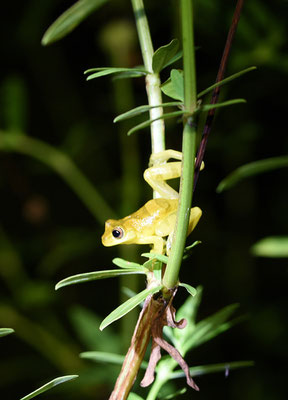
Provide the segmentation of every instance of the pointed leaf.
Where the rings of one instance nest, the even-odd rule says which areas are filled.
[[[144,70],[144,68],[131,68],[111,67],[98,67],[100,68],[95,68],[89,69],[84,72],[84,74],[92,74],[87,77],[87,81],[90,80],[100,77],[108,75],[121,73],[126,72],[137,72],[138,74],[142,74],[142,76],[146,75],[147,71]]]
[[[109,363],[113,364],[122,365],[125,359],[125,357],[126,356],[113,353],[106,352],[90,351],[86,351],[88,352],[84,352],[80,353],[80,358],[87,359],[98,362]],[[144,361],[141,364],[140,368],[144,369],[147,367],[148,363]]]
[[[99,329],[102,330],[110,324],[119,319],[125,315],[138,305],[144,300],[145,300],[148,295],[153,294],[161,290],[163,286],[161,285],[153,288],[147,289],[146,289],[142,291],[122,304],[109,314],[102,322]]]
[[[39,388],[31,393],[21,398],[20,400],[28,400],[33,398],[44,392],[45,392],[58,385],[74,379],[79,377],[77,376],[79,375],[66,375],[68,376],[64,376],[56,378],[44,385]]]
[[[44,35],[42,39],[42,45],[47,45],[52,43],[66,36],[72,31],[84,20],[93,12],[109,0],[79,0],[63,13],[47,30]]]
[[[137,394],[133,392],[130,392],[128,397],[127,400],[144,400],[144,398],[143,398]]]
[[[196,288],[197,292],[196,296],[192,297],[189,296],[181,306],[177,312],[176,317],[177,320],[184,318],[188,320],[188,325],[186,326],[191,326],[195,325],[196,318],[198,310],[199,307],[202,299],[203,287],[199,286]],[[175,334],[177,332],[182,332],[179,330],[175,330]]]
[[[170,74],[170,78],[160,86],[163,93],[172,98],[176,100],[180,100],[183,104],[184,100],[184,82],[183,71],[172,69]]]
[[[137,125],[133,128],[128,131],[127,135],[130,135],[135,132],[142,129],[147,127],[157,120],[164,119],[162,120],[173,118],[184,115],[184,114],[188,114],[187,112],[183,110],[184,111],[177,111],[169,113],[164,114],[160,117],[150,120],[144,121],[144,122]]]
[[[179,286],[184,287],[191,296],[194,297],[197,293],[197,289],[188,284],[184,283],[179,283]]]
[[[83,352],[79,354],[80,358],[87,359],[98,362],[115,364],[118,365],[122,365],[125,358],[125,356],[113,353],[94,351],[86,351],[88,352]]]
[[[282,156],[280,157],[275,157],[261,160],[249,163],[242,166],[238,168],[221,181],[218,186],[216,190],[219,193],[232,187],[242,180],[248,177],[254,176],[262,173],[271,171],[279,168],[288,167],[288,156]]]
[[[108,270],[98,271],[80,274],[74,275],[69,277],[62,280],[56,284],[55,289],[56,290],[65,286],[92,281],[95,280],[110,278],[124,275],[133,274],[144,274],[145,272],[144,270],[140,270],[137,268],[129,268],[131,269],[123,270]]]
[[[253,255],[263,257],[281,258],[285,258],[288,257],[288,236],[270,236],[272,237],[267,237],[262,239],[253,245],[251,249]]]
[[[154,73],[159,73],[164,67],[176,54],[179,46],[179,42],[177,39],[173,39],[169,44],[162,46],[155,51],[152,58],[152,68]]]
[[[149,253],[142,253],[141,256],[151,259],[156,259],[166,264],[168,263],[168,257],[162,254],[160,254],[151,252]]]
[[[198,240],[198,241],[193,242],[192,244],[186,247],[185,247],[183,256],[183,260],[184,260],[190,257],[192,252],[193,248],[202,243],[202,242]]]
[[[225,307],[219,311],[212,315],[206,318],[198,323],[193,330],[192,334],[189,335],[189,338],[184,338],[183,334],[183,340],[186,343],[183,343],[184,353],[192,348],[194,348],[204,343],[223,332],[229,329],[236,322],[232,321],[226,322],[229,317],[235,312],[239,305],[237,304],[232,304],[232,305]]]
[[[131,69],[130,71],[120,72],[114,75],[112,79],[113,81],[123,79],[138,78],[142,77],[147,74],[147,72],[141,71],[139,71]]]
[[[206,112],[212,109],[224,107],[241,103],[246,103],[246,100],[244,99],[234,99],[226,101],[220,103],[212,104],[207,104],[203,105],[196,109],[195,113],[204,112]]]
[[[118,258],[114,258],[112,261],[114,264],[121,268],[126,269],[137,269],[141,270],[146,269],[140,264],[136,263],[124,260],[125,259]]]
[[[189,368],[190,374],[193,377],[210,373],[221,372],[225,372],[225,374],[231,370],[241,368],[251,367],[255,365],[253,361],[237,361],[235,362],[231,362],[215,364],[198,366],[193,367]],[[169,376],[170,379],[174,379],[181,378],[185,377],[185,373],[181,370],[175,370],[177,371],[171,373]]]
[[[150,109],[162,107],[165,108],[163,107],[181,106],[182,103],[178,102],[167,102],[169,103],[165,103],[158,105],[153,106],[147,105],[145,105],[139,106],[124,113],[117,116],[113,121],[115,123],[123,120],[128,119],[141,114],[150,110]]]
[[[175,392],[165,396],[166,397],[161,397],[161,400],[168,400],[172,399],[172,400],[176,398],[178,396],[186,393],[187,392],[187,388],[185,387],[181,389],[180,389]]]
[[[177,100],[184,101],[184,84],[183,71],[174,69],[171,72],[170,78],[160,86],[163,93],[172,98]],[[252,67],[248,68],[241,71],[228,77],[217,83],[210,86],[204,90],[200,92],[197,96],[197,98],[200,98],[212,91],[215,87],[219,87],[237,78],[246,73],[256,69],[256,67]]]
[[[257,67],[253,66],[251,67],[250,67],[232,75],[214,84],[202,91],[197,95],[197,98],[203,97],[206,94],[212,91],[214,88],[219,87],[239,77],[244,74],[253,70],[257,69]]]
[[[10,328],[0,328],[0,337],[3,337],[10,334],[14,332],[14,330]]]
[[[183,51],[181,50],[177,52],[174,57],[171,58],[170,61],[167,62],[162,68],[162,70],[168,66],[169,66],[181,59],[183,56]]]

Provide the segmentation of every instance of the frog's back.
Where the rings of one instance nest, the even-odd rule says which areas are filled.
[[[129,225],[133,227],[136,231],[149,235],[154,233],[158,223],[177,210],[178,204],[178,199],[170,199],[158,198],[156,199],[150,200],[142,207],[134,213],[129,216]]]
[[[162,217],[174,212],[177,210],[178,204],[178,199],[173,199],[157,198],[149,201],[142,207],[147,209],[147,214],[154,215],[152,214],[157,214],[157,216]]]

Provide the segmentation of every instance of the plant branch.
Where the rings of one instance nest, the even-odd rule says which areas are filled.
[[[109,400],[126,400],[131,389],[136,378],[147,348],[150,339],[152,323],[159,313],[163,308],[163,302],[154,299],[152,295],[149,295],[145,300],[143,308],[141,312],[131,340],[131,344],[126,355],[119,375],[115,385],[114,389],[109,398]]]
[[[191,115],[185,122],[183,133],[182,154],[182,170],[180,183],[179,202],[175,231],[171,252],[163,279],[163,284],[165,288],[170,289],[174,287],[177,283],[183,255],[186,239],[192,200],[193,188],[194,166],[194,162],[196,150],[196,123]],[[196,72],[194,51],[193,18],[193,7],[192,0],[181,0],[182,27],[183,47],[184,79],[184,108],[188,110],[192,113],[195,109],[197,100],[196,87]]]
[[[161,85],[159,74],[153,72],[152,62],[154,51],[147,19],[143,3],[143,0],[131,0],[134,12],[141,50],[145,68],[149,72],[146,76],[146,88],[149,106],[154,106],[162,104],[162,96],[160,86]],[[156,153],[165,150],[165,128],[163,120],[159,119],[151,124],[151,141],[152,153]],[[163,110],[161,106],[150,110],[150,119],[155,119],[161,117],[163,114]],[[154,191],[154,197],[158,196]]]
[[[238,0],[236,6],[227,38],[219,68],[216,79],[216,83],[220,82],[224,77],[225,72],[228,58],[239,21],[244,0]],[[211,131],[213,121],[216,109],[211,109],[208,113],[202,135],[202,137],[197,155],[196,165],[195,166],[194,191],[198,180],[200,169],[201,164],[203,160],[206,148],[209,135]],[[217,86],[213,91],[211,100],[210,104],[216,104],[218,100],[220,92],[220,86]]]

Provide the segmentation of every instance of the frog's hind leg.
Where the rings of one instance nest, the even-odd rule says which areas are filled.
[[[193,207],[190,212],[190,216],[189,220],[188,231],[187,236],[194,230],[200,219],[202,215],[202,210],[198,207]]]
[[[200,219],[202,214],[202,210],[198,207],[193,207],[190,212],[189,224],[188,227],[187,236],[192,232],[198,223]],[[173,237],[174,233],[174,228],[173,230],[169,235],[166,244],[166,252],[168,256],[170,255],[172,244]],[[175,228],[176,220],[176,214],[175,216],[175,222],[174,226]]]
[[[180,177],[181,173],[181,162],[171,162],[169,163],[156,165],[145,170],[144,173],[144,178],[149,185],[162,197],[168,199],[178,199],[179,195],[177,191],[167,184],[166,181],[167,180]]]

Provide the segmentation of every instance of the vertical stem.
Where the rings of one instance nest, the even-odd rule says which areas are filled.
[[[145,68],[149,73],[153,73],[152,64],[152,59],[154,51],[147,18],[144,7],[143,0],[131,0],[134,13],[136,21],[136,23],[141,50]]]
[[[163,285],[169,289],[174,287],[178,281],[178,277],[185,245],[187,233],[192,200],[194,169],[194,162],[196,150],[196,127],[191,116],[184,125],[182,151],[183,155],[182,164],[182,172],[180,184],[180,197],[174,239],[166,270],[163,279]]]
[[[184,82],[184,103],[186,110],[192,113],[196,109],[197,101],[196,78],[195,54],[194,43],[193,20],[193,7],[192,0],[181,0],[181,11],[182,29],[183,51]]]
[[[183,133],[182,152],[183,157],[182,162],[182,170],[180,183],[179,204],[174,238],[170,255],[165,273],[163,279],[164,286],[169,289],[177,285],[187,233],[193,193],[194,166],[194,162],[196,150],[196,123],[191,115],[185,122]],[[196,75],[193,26],[193,7],[192,0],[181,0],[181,11],[182,27],[183,49],[184,79],[184,108],[192,113],[196,107],[197,100],[196,85]]]
[[[134,12],[143,60],[146,70],[149,72],[146,76],[146,88],[148,100],[150,106],[158,105],[162,103],[162,96],[160,86],[161,85],[159,74],[153,72],[152,62],[154,51],[150,33],[149,27],[144,8],[143,0],[131,0]],[[157,120],[151,124],[151,143],[152,153],[156,153],[165,150],[165,128],[163,120]],[[163,114],[163,109],[161,107],[150,110],[150,119],[155,119],[161,117]],[[159,197],[155,192],[154,191],[154,197]]]

